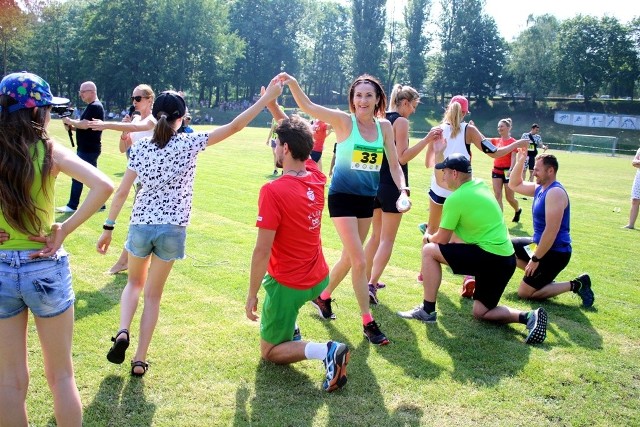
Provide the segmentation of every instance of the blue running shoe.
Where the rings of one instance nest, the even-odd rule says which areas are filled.
[[[347,366],[350,356],[350,352],[348,348],[345,344],[337,342],[330,341],[327,344],[328,352],[324,362],[326,370],[326,377],[323,383],[323,389],[328,392],[331,392],[343,387],[347,382]]]

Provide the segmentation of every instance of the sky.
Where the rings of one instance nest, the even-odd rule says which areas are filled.
[[[531,14],[537,16],[548,14],[555,16],[560,21],[577,16],[579,14],[601,17],[606,15],[616,17],[622,24],[626,24],[635,16],[640,16],[640,4],[635,0],[486,0],[484,11],[494,19],[501,35],[506,41],[511,42],[521,32],[526,28],[527,17]],[[395,14],[397,20],[402,20],[402,12],[407,0],[387,0],[388,17]],[[432,13],[436,18],[439,13],[440,0],[432,0],[433,7]]]
[[[627,24],[635,16],[640,16],[640,4],[633,0],[524,0],[486,0],[485,11],[488,15],[493,17],[501,34],[507,41],[511,41],[522,31],[526,28],[526,20],[529,15],[539,16],[545,14],[553,15],[560,21],[577,16],[579,14],[598,17],[609,16],[615,17],[623,24]]]

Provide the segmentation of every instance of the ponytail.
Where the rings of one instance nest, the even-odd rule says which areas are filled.
[[[173,125],[177,119],[169,120],[167,113],[161,111],[156,114],[157,122],[155,126],[153,134],[152,141],[154,143],[161,149],[165,147],[173,136],[177,134],[173,126]]]

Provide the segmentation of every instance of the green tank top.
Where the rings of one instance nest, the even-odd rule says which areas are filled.
[[[31,155],[37,149],[36,165],[33,184],[30,191],[31,197],[42,210],[38,210],[37,214],[42,224],[43,230],[41,230],[41,234],[48,234],[54,220],[53,199],[55,180],[52,176],[45,180],[45,188],[42,187],[42,168],[45,156],[44,142],[40,142],[31,146]],[[0,250],[23,250],[40,249],[45,246],[43,243],[35,242],[29,240],[27,235],[16,230],[8,224],[4,216],[4,212],[0,212],[0,229],[4,229],[10,236],[9,240],[4,242],[0,247]]]

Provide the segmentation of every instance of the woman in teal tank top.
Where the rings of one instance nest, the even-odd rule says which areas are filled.
[[[336,133],[336,161],[328,199],[329,212],[343,245],[342,256],[331,271],[329,285],[313,303],[325,319],[336,318],[331,309],[331,294],[351,268],[352,282],[363,320],[363,333],[370,342],[380,345],[388,344],[389,340],[381,331],[371,315],[365,256],[363,246],[372,221],[374,200],[377,193],[383,154],[387,156],[393,181],[402,194],[398,200],[404,212],[410,208],[405,178],[398,161],[392,126],[384,117],[387,103],[386,96],[380,82],[372,76],[364,75],[354,80],[349,89],[349,101],[350,113],[324,107],[313,103],[302,90],[296,79],[286,73],[282,73],[277,77],[289,87],[296,102],[302,111],[331,125]]]
[[[113,190],[113,183],[102,173],[81,159],[74,153],[49,139],[46,130],[50,120],[51,106],[69,104],[69,99],[53,97],[47,82],[34,74],[23,72],[6,75],[0,83],[0,178],[2,188],[0,195],[0,238],[2,242],[0,249],[0,363],[0,425],[28,425],[25,401],[29,380],[29,371],[27,363],[27,336],[28,310],[33,313],[46,369],[48,385],[53,394],[53,410],[57,425],[82,426],[82,405],[75,381],[71,354],[74,314],[74,296],[67,253],[61,248],[65,237],[101,208]],[[62,223],[54,223],[53,207],[55,178],[59,172],[71,176],[91,189],[81,206]]]

